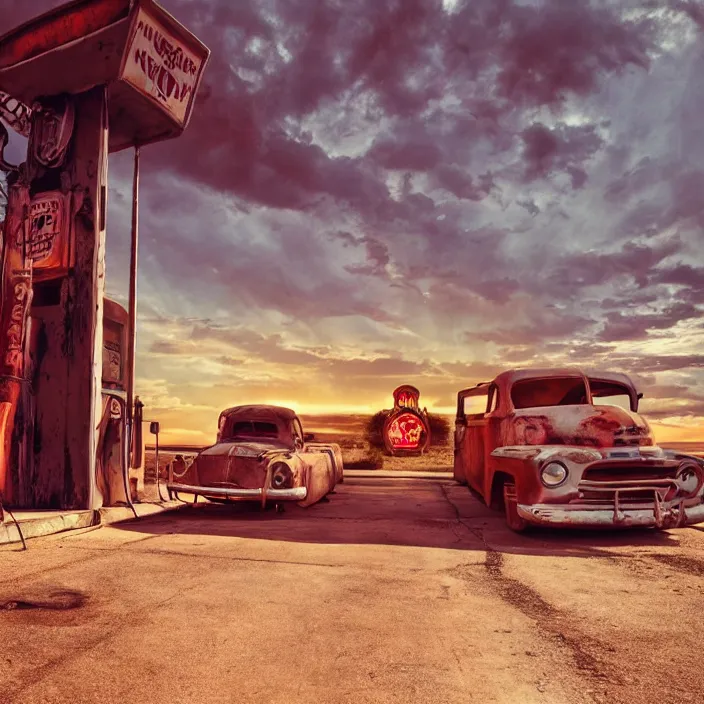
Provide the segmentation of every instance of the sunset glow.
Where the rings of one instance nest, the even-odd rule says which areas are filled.
[[[641,407],[661,442],[704,441],[704,251],[701,245],[704,222],[704,52],[700,16],[688,3],[625,11],[630,4],[573,2],[509,3],[497,14],[494,0],[420,2],[402,18],[399,3],[365,0],[352,6],[332,2],[240,3],[227,0],[163,0],[162,5],[208,44],[213,53],[190,126],[179,142],[153,145],[142,155],[137,390],[148,418],[160,420],[165,442],[197,443],[213,440],[220,409],[240,403],[273,403],[291,407],[303,415],[367,414],[390,407],[392,390],[403,382],[416,385],[429,412],[453,415],[457,391],[513,367],[577,364],[627,372],[645,394]],[[106,284],[110,295],[125,304],[129,255],[131,153],[110,156]],[[11,0],[3,5],[2,22],[9,27],[60,3],[49,0]],[[10,155],[19,158],[22,144],[15,139]]]

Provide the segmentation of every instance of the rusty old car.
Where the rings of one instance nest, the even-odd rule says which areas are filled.
[[[458,392],[454,447],[454,479],[478,494],[492,508],[504,511],[509,528],[519,532],[533,525],[576,527],[675,527],[704,521],[704,459],[660,448],[655,443],[649,424],[637,411],[642,397],[627,374],[569,369],[518,369],[500,374],[492,381]]]
[[[300,420],[294,410],[272,405],[243,405],[227,409],[220,413],[216,443],[200,451],[191,464],[175,471],[171,468],[167,483],[169,494],[185,493],[204,497],[215,502],[256,501],[264,508],[269,503],[280,506],[282,502],[295,502],[302,506],[309,506],[325,498],[343,479],[343,464],[340,445],[315,442],[313,434],[304,434]]]

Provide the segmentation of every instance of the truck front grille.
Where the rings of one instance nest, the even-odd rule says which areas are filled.
[[[580,496],[574,503],[614,506],[617,500],[619,505],[653,505],[658,497],[662,502],[675,498],[678,490],[676,479],[678,468],[678,462],[646,461],[640,462],[621,462],[597,463],[586,469],[578,486]]]

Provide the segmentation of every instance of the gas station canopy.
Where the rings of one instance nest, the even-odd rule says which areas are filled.
[[[103,84],[108,86],[109,134],[109,151],[114,152],[179,136],[188,124],[199,83],[210,53],[209,49],[153,0],[74,0],[34,19],[0,37],[0,89],[30,106],[38,98],[62,93],[77,94]]]

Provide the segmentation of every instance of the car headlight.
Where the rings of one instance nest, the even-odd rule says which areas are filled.
[[[541,480],[546,487],[553,488],[559,486],[566,480],[568,473],[566,467],[560,463],[556,462],[550,462],[541,469]]]
[[[272,488],[277,489],[291,488],[293,484],[293,475],[292,471],[288,465],[282,462],[276,462],[272,467],[272,473],[271,484]]]

